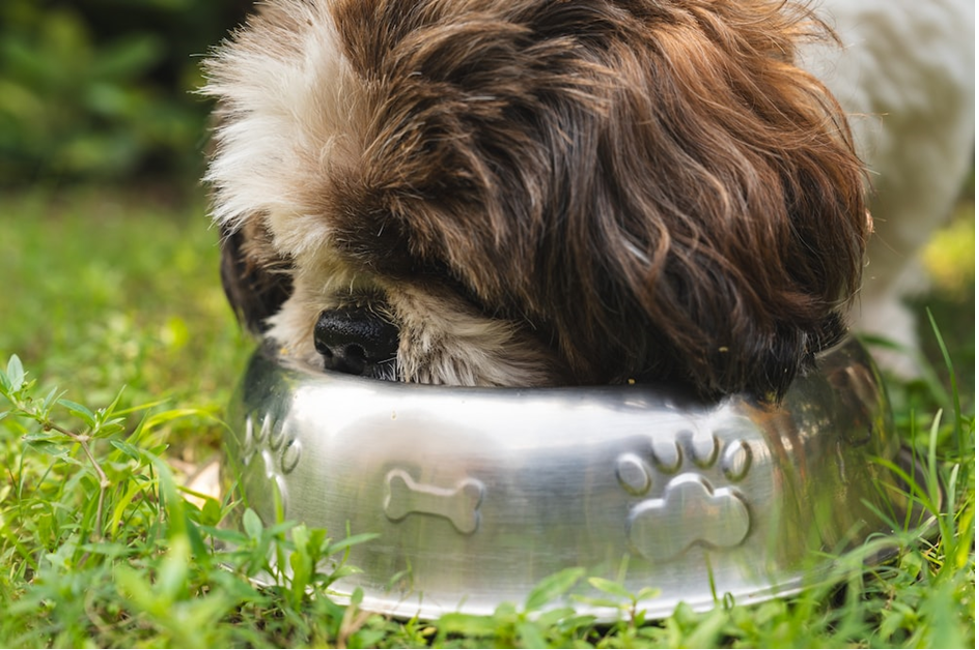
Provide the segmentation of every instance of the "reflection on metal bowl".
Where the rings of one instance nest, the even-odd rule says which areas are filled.
[[[586,388],[508,389],[441,387],[383,382],[288,365],[264,349],[254,354],[232,407],[223,474],[227,483],[235,481],[249,504],[267,524],[274,521],[278,497],[285,518],[328,529],[335,539],[350,533],[378,533],[378,538],[353,546],[348,562],[364,572],[344,577],[333,586],[341,596],[362,588],[364,609],[408,617],[434,618],[446,612],[490,613],[502,602],[520,603],[543,578],[568,567],[582,567],[588,575],[619,581],[632,594],[650,586],[658,591],[638,604],[651,617],[669,615],[680,600],[704,610],[726,593],[742,604],[797,590],[806,571],[818,570],[833,556],[888,528],[877,512],[892,513],[898,522],[909,505],[899,482],[882,461],[905,462],[891,426],[889,405],[879,377],[866,351],[852,339],[820,357],[819,371],[797,381],[778,408],[739,397],[706,404],[668,387],[636,385]],[[615,619],[616,610],[576,600],[577,611]],[[601,595],[583,580],[574,591],[584,597]]]

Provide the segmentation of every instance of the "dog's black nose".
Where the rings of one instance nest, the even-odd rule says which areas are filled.
[[[368,309],[360,307],[348,307],[321,312],[314,330],[314,342],[316,350],[323,356],[325,369],[339,371],[357,375],[372,375],[379,368],[393,363],[398,348],[398,331],[396,327]]]

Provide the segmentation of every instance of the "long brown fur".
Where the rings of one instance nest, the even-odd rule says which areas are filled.
[[[843,334],[845,309],[857,290],[870,225],[863,201],[863,175],[839,107],[818,82],[793,64],[796,44],[821,29],[800,6],[763,0],[585,1],[348,0],[305,2],[280,0],[265,8],[210,67],[212,93],[221,100],[224,124],[218,131],[218,158],[230,124],[249,109],[233,85],[246,83],[235,62],[257,52],[264,38],[277,60],[303,56],[302,33],[330,20],[357,91],[347,101],[345,131],[331,141],[331,163],[322,165],[322,182],[297,184],[286,193],[296,212],[327,232],[317,243],[351,277],[367,278],[388,297],[390,319],[401,326],[403,296],[420,294],[479,318],[504,321],[514,330],[514,354],[537,355],[539,384],[605,384],[634,379],[684,382],[706,396],[744,391],[777,397],[818,352]],[[294,274],[316,283],[315,258],[266,217],[276,252],[266,262],[277,267],[290,258]],[[257,217],[219,210],[219,219],[236,233]],[[218,204],[232,196],[232,183],[220,173],[212,174]],[[411,332],[402,327],[401,367],[413,367]],[[229,293],[248,319],[249,307]],[[314,89],[328,99],[337,89]]]

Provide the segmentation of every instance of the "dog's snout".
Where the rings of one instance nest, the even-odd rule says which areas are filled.
[[[398,330],[394,325],[366,308],[360,307],[350,307],[323,311],[319,317],[314,330],[315,349],[323,356],[325,369],[339,371],[357,375],[376,375],[379,369],[393,363],[398,348]]]

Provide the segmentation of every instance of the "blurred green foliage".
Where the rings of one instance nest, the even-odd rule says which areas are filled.
[[[183,180],[200,175],[209,105],[193,92],[200,84],[199,58],[241,20],[251,3],[246,0],[1,0],[0,5],[0,186],[96,181],[125,183],[140,177],[161,176]]]

